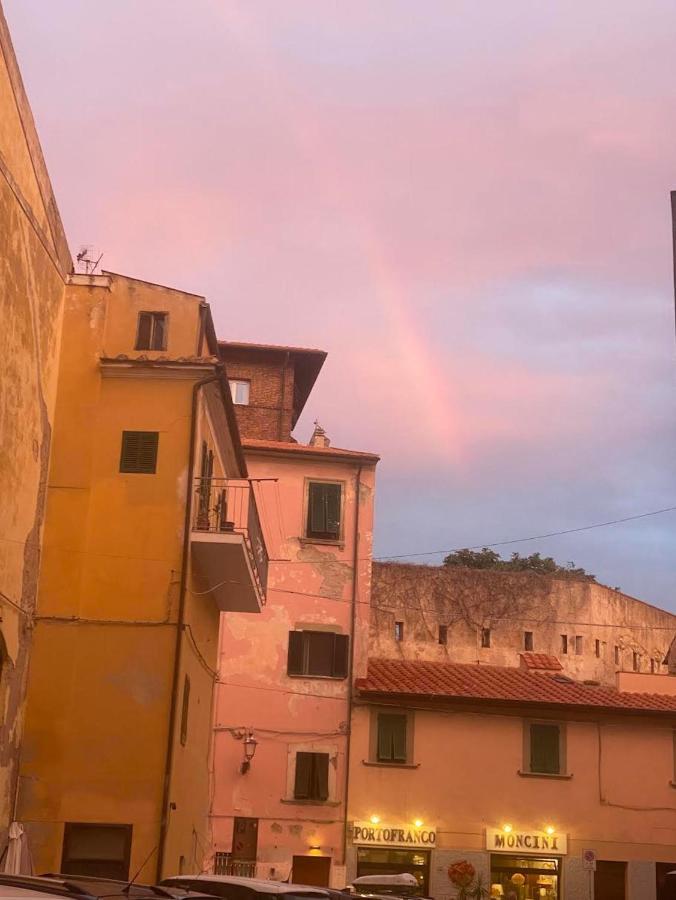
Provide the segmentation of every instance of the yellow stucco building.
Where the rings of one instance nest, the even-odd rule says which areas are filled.
[[[35,622],[17,813],[29,833],[36,871],[82,872],[127,878],[143,867],[142,881],[160,874],[200,870],[208,841],[210,738],[220,612],[230,610],[258,613],[264,601],[267,557],[256,508],[255,487],[247,478],[230,391],[218,349],[208,306],[201,297],[109,273],[98,276],[73,276],[67,288],[38,606]]]

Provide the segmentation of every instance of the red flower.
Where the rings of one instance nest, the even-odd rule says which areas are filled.
[[[468,887],[473,881],[476,875],[475,867],[466,860],[462,860],[450,865],[448,871],[448,876],[452,883],[458,887]]]

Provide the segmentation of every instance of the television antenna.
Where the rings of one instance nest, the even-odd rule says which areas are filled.
[[[92,245],[81,245],[76,257],[78,272],[81,274],[91,275],[95,274],[104,253],[101,253],[97,259],[94,249]]]

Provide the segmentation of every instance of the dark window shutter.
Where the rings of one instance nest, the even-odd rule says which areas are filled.
[[[324,484],[325,492],[326,520],[326,531],[338,537],[340,530],[341,496],[341,486],[336,484]]]
[[[300,631],[290,631],[289,636],[287,666],[287,674],[292,675],[299,675],[303,674],[303,655],[304,633]]]
[[[339,678],[347,678],[348,670],[349,637],[345,635],[335,634],[334,639],[332,676]]]
[[[151,345],[152,319],[151,314],[143,312],[138,315],[137,337],[135,349],[139,350],[150,349]]]
[[[296,762],[294,792],[294,799],[310,799],[312,764],[313,753],[299,752],[296,755]]]
[[[530,768],[532,772],[548,774],[560,774],[560,729],[558,725],[538,724],[530,724]]]
[[[313,780],[311,794],[312,799],[323,801],[328,800],[328,771],[329,755],[325,753],[313,753]]]
[[[154,474],[156,470],[159,432],[124,431],[122,435],[122,442],[119,471],[125,473],[133,473]]]
[[[166,332],[167,318],[166,314],[155,314],[153,317],[153,323],[152,344],[151,349],[156,350],[164,350],[166,347]]]
[[[314,483],[309,485],[309,512],[308,533],[315,535],[319,535],[326,532],[326,526],[323,490],[324,485]]]
[[[309,484],[307,535],[311,537],[330,540],[339,538],[340,533],[341,496],[342,490],[341,485],[315,482]]]
[[[377,723],[378,729],[378,760],[388,762],[406,762],[407,754],[407,719],[406,715],[390,714],[379,714]]]
[[[307,674],[313,676],[323,676],[330,677],[333,673],[334,639],[334,632],[319,632],[309,631],[304,633],[308,649]]]

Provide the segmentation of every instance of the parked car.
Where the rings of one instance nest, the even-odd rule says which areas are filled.
[[[137,884],[130,885],[126,882],[82,876],[58,875],[54,874],[35,876],[0,874],[0,900],[39,898],[65,897],[80,900],[101,900],[105,897],[109,900],[130,900],[156,900],[161,897],[174,899],[173,895],[163,889]],[[195,896],[191,894],[191,900],[196,900]]]
[[[206,875],[183,875],[166,878],[160,882],[160,887],[185,888],[229,900],[281,900],[329,900],[329,891],[316,887],[311,887],[270,880],[222,875]]]

